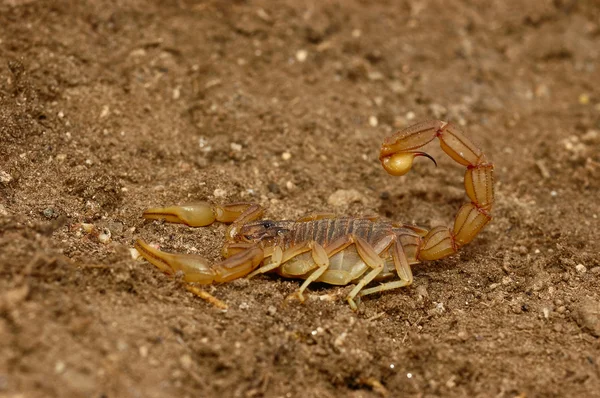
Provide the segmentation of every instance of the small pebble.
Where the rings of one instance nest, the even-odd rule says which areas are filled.
[[[600,133],[596,130],[588,130],[581,138],[582,141],[588,144],[592,144],[600,140]]]
[[[377,127],[378,125],[378,118],[375,116],[370,116],[369,119],[369,125],[372,127]]]
[[[578,99],[580,104],[583,105],[588,105],[590,101],[590,99],[589,94],[585,93],[580,94],[580,95]]]
[[[574,313],[576,321],[583,330],[597,337],[600,337],[600,302],[591,298],[585,297],[576,307]]]
[[[543,280],[539,280],[535,282],[534,283],[532,287],[533,291],[537,292],[543,290],[545,286],[545,282]]]
[[[110,241],[111,237],[111,232],[108,228],[104,228],[102,232],[98,236],[98,241],[101,243],[106,244]]]
[[[60,361],[57,361],[55,365],[55,369],[54,369],[56,374],[60,374],[61,373],[65,370],[66,366],[64,362]]]
[[[181,366],[185,369],[189,369],[192,366],[193,362],[192,358],[187,354],[185,354],[180,357],[180,362]]]
[[[562,306],[564,303],[564,301],[558,298],[554,300],[554,304],[557,306]]]
[[[385,77],[381,72],[377,71],[372,71],[367,74],[367,78],[370,80],[375,81],[379,81],[384,80]]]
[[[136,259],[140,258],[140,254],[138,250],[134,248],[131,248],[129,249],[131,257],[134,260],[138,260]]]
[[[418,298],[422,300],[424,298],[429,297],[428,291],[426,286],[424,285],[419,285],[415,288]]]
[[[440,119],[444,117],[447,113],[449,111],[445,107],[441,105],[436,103],[429,104],[429,108],[436,119]]]
[[[116,343],[117,350],[122,351],[126,351],[128,348],[129,347],[126,341],[119,339]]]
[[[100,114],[100,118],[104,118],[109,115],[110,109],[108,105],[104,105]]]
[[[352,203],[359,202],[365,203],[365,199],[363,195],[355,189],[351,189],[347,190],[340,189],[335,192],[329,196],[328,200],[328,204],[337,207],[343,207],[348,206]]]
[[[338,347],[338,348],[342,347],[345,341],[347,336],[347,332],[343,332],[335,338],[334,342],[334,346]]]
[[[281,192],[279,185],[274,182],[269,182],[271,183],[268,183],[267,187],[270,192],[276,194],[280,194]]]
[[[292,156],[291,153],[287,152],[283,152],[281,156],[281,158],[285,161],[290,160]]]
[[[587,268],[582,264],[577,264],[575,268],[578,273],[583,274],[587,272]]]
[[[302,49],[296,52],[296,58],[298,61],[299,62],[305,62],[308,56],[308,52],[306,50]]]
[[[230,146],[231,150],[236,152],[240,152],[242,149],[242,145],[237,143],[231,143]]]
[[[547,85],[543,84],[539,84],[541,85],[536,86],[535,91],[535,96],[539,98],[546,97],[548,97],[550,94],[550,90]]]
[[[209,165],[209,161],[203,156],[199,156],[195,158],[195,163],[198,168],[204,168],[208,166]]]
[[[208,145],[208,141],[204,136],[200,136],[198,139],[198,144],[200,148],[206,148]]]
[[[222,81],[221,79],[215,78],[217,79],[212,79],[207,82],[204,87],[207,89],[221,85]],[[214,109],[211,110],[215,110],[216,109],[216,105]]]
[[[407,88],[403,83],[397,80],[392,80],[388,85],[388,86],[393,93],[398,94],[402,94],[406,93],[408,89]]]
[[[55,218],[55,210],[52,208],[45,208],[42,213],[45,218],[50,219]]]
[[[452,388],[456,387],[456,380],[455,382],[456,376],[451,376],[447,381],[445,384],[447,388]]]
[[[542,310],[544,318],[547,319],[549,318],[551,312],[549,308],[545,307]]]
[[[219,188],[218,188],[214,190],[213,195],[216,198],[223,198],[227,196],[227,191],[223,189]]]
[[[4,171],[0,170],[0,182],[6,184],[10,183],[13,179],[13,178],[11,175]]]

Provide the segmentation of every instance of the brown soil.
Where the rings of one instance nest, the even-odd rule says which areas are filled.
[[[537,397],[600,396],[600,202],[600,7],[596,1],[360,1],[87,1],[3,0],[0,9],[0,395],[10,397],[84,396],[89,397],[331,397],[426,396]],[[306,304],[284,304],[284,298],[299,286],[299,281],[267,276],[206,288],[230,307],[224,312],[186,291],[178,279],[168,278],[144,261],[133,261],[130,249],[138,236],[172,251],[198,253],[216,261],[223,239],[224,225],[193,229],[178,225],[143,221],[139,216],[145,207],[207,199],[215,202],[254,201],[268,207],[270,218],[292,219],[308,213],[377,214],[426,226],[448,224],[465,197],[461,184],[463,171],[436,147],[430,150],[440,167],[420,159],[410,175],[396,179],[383,172],[376,158],[382,138],[409,124],[434,117],[459,123],[495,162],[497,180],[494,220],[472,243],[450,258],[414,267],[414,286],[364,299],[357,314],[341,299],[349,287],[313,286]]]

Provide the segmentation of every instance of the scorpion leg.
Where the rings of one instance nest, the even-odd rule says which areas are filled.
[[[358,254],[367,266],[373,270],[367,273],[351,291],[346,298],[352,310],[356,311],[358,307],[354,300],[357,294],[379,274],[383,271],[384,263],[377,250],[363,239],[359,237],[354,237]],[[389,246],[389,243],[385,246]]]
[[[359,298],[367,295],[408,286],[413,283],[413,275],[405,252],[399,239],[397,240],[392,247],[392,256],[397,274],[401,280],[395,281],[387,282],[375,287],[361,290],[359,293]]]
[[[188,282],[196,282],[202,284],[209,284],[215,282],[227,282],[245,276],[256,268],[261,263],[264,258],[264,254],[262,249],[256,245],[244,251],[239,252],[224,260],[211,265],[205,259],[200,256],[187,254],[174,254],[161,251],[150,246],[141,240],[136,240],[135,247],[145,259],[167,274],[173,275],[179,271],[183,272],[184,280]]]
[[[304,302],[304,298],[303,293],[310,284],[316,280],[326,271],[330,264],[328,255],[324,248],[320,244],[313,241],[308,244],[311,250],[312,258],[314,262],[318,268],[314,271],[311,274],[303,283],[299,289],[294,293],[292,295],[288,296],[286,300],[297,299],[301,302]]]
[[[277,268],[283,263],[287,262],[304,253],[311,251],[314,266],[305,272],[308,272],[316,267],[317,268],[304,282],[298,290],[286,299],[297,299],[301,302],[304,302],[304,298],[303,293],[310,283],[319,278],[327,269],[329,265],[329,258],[324,248],[316,242],[312,241],[310,242],[301,244],[290,248],[283,252],[279,246],[276,246],[271,257],[272,261],[251,273],[248,278],[271,271]]]
[[[266,264],[250,273],[247,277],[249,279],[259,274],[263,274],[271,271],[277,268],[281,265],[283,254],[281,247],[275,246],[271,255],[271,261],[267,264]],[[269,256],[265,256],[265,258]]]
[[[361,279],[357,285],[346,298],[353,311],[357,311],[357,306],[354,300],[357,294],[383,270],[384,264],[380,254],[389,248],[396,238],[395,234],[383,238],[374,245],[371,245],[362,238],[353,234],[349,234],[337,240],[326,246],[325,250],[329,259],[334,255],[354,244],[361,259],[371,271]],[[338,285],[346,285],[352,280],[360,276],[362,274],[354,275],[348,272],[339,273],[339,270],[329,271],[324,267],[318,275],[318,278],[311,279],[311,282],[315,280]]]

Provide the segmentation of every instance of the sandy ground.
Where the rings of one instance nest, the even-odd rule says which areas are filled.
[[[600,397],[600,243],[599,238],[600,142],[600,4],[595,1],[308,1],[61,1],[3,0],[0,4],[0,391],[2,397],[383,397]],[[271,275],[207,288],[230,307],[224,312],[184,290],[180,280],[167,277],[146,262],[133,260],[130,250],[138,237],[172,251],[200,254],[217,261],[226,226],[193,229],[139,218],[146,207],[202,200],[217,202],[254,201],[266,206],[271,219],[293,219],[314,211],[351,215],[375,214],[428,227],[449,224],[465,197],[462,185],[463,171],[435,146],[428,150],[438,160],[439,168],[422,159],[408,176],[393,178],[382,170],[376,156],[383,137],[414,122],[432,118],[450,120],[462,126],[495,163],[497,180],[494,219],[475,241],[450,258],[415,266],[414,286],[364,299],[357,314],[341,299],[349,288],[314,284],[306,304],[284,304],[284,298],[298,288],[300,282]]]

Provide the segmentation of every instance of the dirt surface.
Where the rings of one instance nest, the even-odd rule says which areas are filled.
[[[381,396],[450,397],[600,397],[600,202],[600,7],[596,1],[441,1],[103,1],[79,2],[3,0],[0,11],[0,395],[8,397],[219,397],[377,397]],[[202,200],[217,202],[254,201],[266,206],[273,219],[293,219],[308,213],[375,214],[428,227],[449,223],[464,199],[463,171],[435,145],[428,149],[440,167],[420,159],[411,174],[396,179],[383,172],[377,159],[382,138],[416,121],[434,118],[459,123],[495,163],[497,180],[494,220],[474,241],[452,257],[414,267],[415,282],[411,287],[365,298],[356,314],[342,299],[349,288],[314,284],[305,305],[283,302],[299,285],[299,281],[267,276],[206,288],[230,307],[224,312],[186,291],[179,279],[168,278],[148,263],[132,259],[132,244],[138,236],[167,250],[201,254],[213,261],[218,259],[226,226],[193,229],[139,218],[146,207]]]

